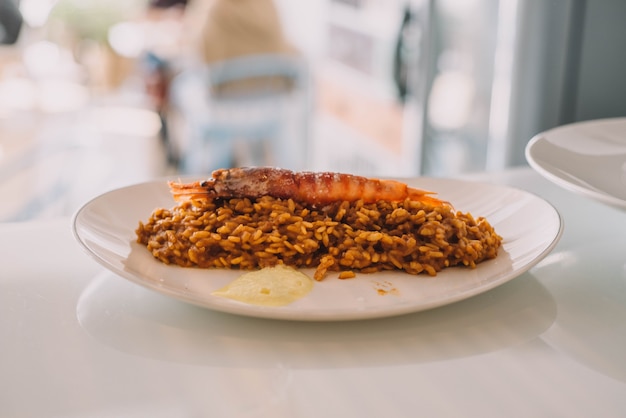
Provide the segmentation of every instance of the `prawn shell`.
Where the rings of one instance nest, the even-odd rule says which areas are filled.
[[[421,201],[437,206],[449,204],[434,197],[432,192],[409,187],[400,181],[375,179],[347,174],[331,172],[294,172],[289,170],[269,167],[249,167],[245,168],[219,169],[213,172],[211,178],[202,182],[184,183],[169,182],[170,188],[175,200],[180,201],[189,199],[226,198],[256,198],[269,195],[276,198],[289,199],[312,205],[323,205],[338,201],[351,201],[362,200],[366,203],[373,203],[379,201],[401,201],[407,199]]]

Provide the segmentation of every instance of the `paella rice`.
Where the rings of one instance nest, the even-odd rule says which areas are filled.
[[[479,262],[497,257],[502,240],[486,219],[457,211],[448,206],[438,206],[407,199],[399,202],[381,201],[365,204],[363,200],[334,202],[320,207],[311,206],[289,199],[262,196],[257,198],[186,199],[170,209],[155,209],[146,222],[140,222],[136,232],[138,242],[146,246],[155,258],[165,263],[184,267],[221,268],[248,270],[283,264],[301,268],[313,268],[315,280],[322,280],[330,271],[371,273],[383,270],[402,270],[411,274],[424,273],[433,276],[445,268],[455,266],[475,267]],[[339,277],[348,278],[354,275],[340,273]]]

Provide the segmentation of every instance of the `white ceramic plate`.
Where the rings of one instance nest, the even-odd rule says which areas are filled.
[[[457,210],[471,213],[475,216],[485,216],[503,238],[503,246],[497,258],[482,263],[475,269],[457,267],[444,270],[435,277],[424,275],[415,276],[400,272],[384,272],[372,274],[358,274],[356,279],[340,280],[330,273],[322,282],[316,282],[312,291],[305,297],[289,305],[281,307],[266,307],[247,304],[211,295],[213,291],[225,285],[242,273],[230,270],[185,268],[163,264],[158,261],[142,246],[136,243],[135,231],[140,220],[145,221],[156,207],[170,208],[174,205],[165,180],[140,184],[108,192],[90,201],[77,211],[73,220],[74,235],[83,248],[100,263],[115,273],[140,285],[175,298],[214,310],[249,316],[279,319],[319,321],[349,320],[391,316],[424,310],[452,303],[484,292],[508,281],[528,270],[549,253],[560,237],[563,223],[557,211],[543,199],[521,190],[500,186],[456,180],[423,178],[407,181],[412,186],[438,191],[441,198],[451,202]],[[302,270],[311,276],[313,270]]]
[[[558,127],[536,135],[526,146],[526,158],[530,165],[540,174],[561,187],[618,208],[626,210],[626,118],[610,118],[576,123]]]

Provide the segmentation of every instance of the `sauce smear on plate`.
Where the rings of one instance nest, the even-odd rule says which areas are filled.
[[[280,264],[274,267],[269,267],[254,271],[249,272],[244,274],[226,286],[213,292],[212,295],[229,298],[250,304],[262,306],[282,306],[287,305],[301,298],[310,292],[313,286],[313,280],[303,273],[293,268]]]

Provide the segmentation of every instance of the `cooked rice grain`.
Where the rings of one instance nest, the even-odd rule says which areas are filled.
[[[461,265],[473,268],[479,262],[496,257],[502,240],[485,218],[474,219],[470,213],[455,212],[445,207],[433,207],[415,201],[364,203],[360,201],[335,203],[322,208],[311,208],[290,200],[282,200],[266,196],[254,200],[242,198],[185,201],[170,210],[156,209],[145,224],[140,222],[137,232],[138,242],[144,244],[155,257],[165,263],[186,267],[254,269],[283,263],[290,266],[315,268],[314,278],[320,280],[330,271],[357,271],[368,273],[384,270],[400,269],[412,274],[426,273],[432,276],[446,267]]]

